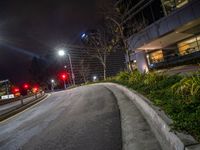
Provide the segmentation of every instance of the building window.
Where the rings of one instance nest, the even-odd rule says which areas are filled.
[[[150,63],[158,63],[164,61],[164,59],[162,50],[157,50],[159,51],[155,51],[148,54],[150,55],[148,55]]]
[[[200,50],[199,46],[200,42],[200,36],[196,37],[194,37],[179,43],[178,42],[178,47],[180,55],[184,55],[192,53]]]
[[[197,38],[197,42],[199,43],[197,43],[200,50],[200,34]]]
[[[163,6],[166,12],[166,14],[168,14],[175,10],[175,9],[180,8],[185,5],[190,1],[188,0],[162,0]]]

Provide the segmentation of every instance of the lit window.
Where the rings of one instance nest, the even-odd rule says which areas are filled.
[[[162,50],[158,50],[158,51],[153,52],[149,54],[149,59],[151,63],[155,63],[162,62],[164,59]]]
[[[194,52],[199,51],[199,47],[198,44],[199,43],[200,45],[200,43],[199,39],[200,41],[200,36],[198,37],[194,37],[192,38],[179,43],[178,44],[179,53],[182,55],[184,55],[189,54]],[[198,41],[198,43],[196,42]]]
[[[168,14],[174,10],[178,8],[180,8],[188,3],[188,0],[162,0],[162,2],[167,14]]]

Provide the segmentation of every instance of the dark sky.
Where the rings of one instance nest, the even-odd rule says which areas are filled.
[[[77,44],[79,40],[80,34],[89,28],[94,28],[100,21],[100,17],[97,12],[97,8],[103,3],[106,4],[109,0],[0,0],[0,79],[8,78],[15,81],[20,81],[27,80],[28,76],[28,69],[30,65],[31,60],[33,56],[41,55],[45,54],[49,50],[54,50],[58,45],[67,44]]]

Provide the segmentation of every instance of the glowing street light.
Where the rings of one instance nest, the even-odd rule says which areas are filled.
[[[93,81],[94,83],[97,79],[97,76],[93,76]]]
[[[33,87],[33,93],[37,93],[39,89],[37,88],[39,87]]]
[[[55,81],[54,79],[51,79],[51,90],[54,91],[54,87]]]
[[[75,85],[75,76],[73,70],[71,58],[70,54],[65,52],[65,50],[61,49],[59,50],[58,51],[58,55],[62,57],[66,55],[68,56],[70,63],[71,73],[72,75],[73,85]]]
[[[58,55],[60,56],[64,56],[65,55],[65,51],[61,49],[58,51]]]
[[[85,38],[86,34],[84,32],[81,36],[81,38]]]

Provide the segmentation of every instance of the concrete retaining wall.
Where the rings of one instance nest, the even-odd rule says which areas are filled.
[[[143,96],[136,92],[128,89],[123,86],[117,84],[111,83],[107,83],[115,86],[124,92],[136,105],[144,116],[147,121],[151,127],[154,133],[161,145],[163,149],[164,150],[200,150],[200,145],[192,136],[177,132],[172,132],[170,126],[172,122],[172,120],[167,117],[164,112],[159,109],[159,108],[154,106],[150,101]]]

